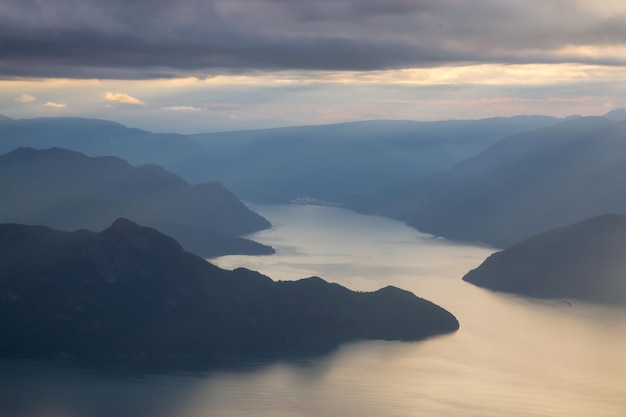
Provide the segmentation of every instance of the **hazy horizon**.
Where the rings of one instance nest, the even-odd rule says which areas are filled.
[[[209,127],[204,130],[189,130],[187,126],[180,126],[180,129],[158,129],[159,124],[154,126],[157,128],[151,128],[149,123],[145,126],[132,121],[117,120],[110,118],[99,117],[98,115],[76,115],[72,114],[62,115],[51,115],[43,114],[24,117],[13,117],[8,114],[0,113],[0,117],[4,116],[14,120],[26,120],[42,118],[76,118],[91,119],[109,121],[123,125],[129,128],[134,128],[144,130],[153,133],[194,134],[265,130],[288,128],[300,128],[370,122],[374,122],[378,121],[383,122],[391,121],[404,122],[432,122],[465,121],[492,119],[500,118],[544,116],[564,119],[568,117],[601,117],[614,110],[626,110],[620,107],[615,107],[596,114],[568,114],[563,116],[535,113],[537,114],[524,113],[508,115],[487,115],[483,117],[467,118],[457,118],[443,117],[439,119],[419,119],[377,118],[346,120],[332,122],[306,123],[308,122],[285,124],[234,124],[220,128],[215,127],[213,128]]]

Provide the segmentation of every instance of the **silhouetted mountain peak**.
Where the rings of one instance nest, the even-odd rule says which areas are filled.
[[[604,115],[604,117],[612,121],[622,121],[626,120],[626,109],[624,108],[620,108],[612,110]]]
[[[111,226],[104,230],[103,233],[113,234],[118,235],[128,235],[132,234],[141,233],[147,228],[141,226],[132,221],[122,217],[120,217],[113,222]]]
[[[121,217],[117,219],[112,223],[111,228],[141,228],[143,227],[134,222],[122,217]]]
[[[382,288],[377,291],[378,293],[395,294],[395,295],[400,294],[413,294],[408,291],[401,289],[397,287],[393,286],[390,285]]]
[[[0,114],[0,123],[5,122],[11,121],[14,120],[4,115]]]
[[[103,231],[100,235],[106,240],[110,240],[134,249],[142,253],[149,253],[156,249],[176,252],[180,252],[183,250],[180,244],[174,239],[161,233],[157,230],[152,228],[141,226],[125,218],[121,217],[114,221],[112,225]]]

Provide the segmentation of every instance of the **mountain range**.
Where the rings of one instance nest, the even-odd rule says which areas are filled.
[[[185,135],[179,134],[157,134],[102,120],[74,118],[5,119],[0,122],[0,154],[22,147],[44,148],[59,147],[81,152],[91,156],[118,156],[133,164],[156,164],[181,176],[191,183],[218,180],[239,197],[250,201],[284,203],[300,198],[343,203],[364,192],[370,192],[384,186],[408,179],[416,179],[449,168],[458,162],[477,153],[503,137],[516,133],[557,123],[559,119],[543,116],[519,116],[508,118],[429,122],[401,121],[368,121],[327,125]]]
[[[479,242],[498,247],[507,247],[537,233],[606,213],[626,213],[625,187],[626,111],[618,108],[601,117],[574,116],[563,119],[539,116],[432,122],[390,121],[369,121],[329,125],[187,135],[151,133],[104,121],[84,119],[57,119],[3,120],[0,124],[0,149],[11,149],[23,143],[38,147],[54,145],[80,149],[87,154],[111,154],[126,157],[133,163],[159,163],[192,182],[208,179],[218,180],[240,197],[259,202],[339,203],[356,210],[401,219],[421,231],[457,240]]]
[[[0,209],[0,222],[7,222],[44,225],[64,230],[90,229],[96,231],[102,230],[118,217],[125,217],[160,230],[173,236],[187,249],[204,257],[212,257],[227,254],[273,254],[272,248],[239,237],[271,226],[267,220],[247,208],[236,197],[217,182],[190,185],[180,177],[155,165],[132,166],[118,157],[89,157],[78,152],[57,148],[43,150],[20,148],[0,157],[0,192],[4,198]]]

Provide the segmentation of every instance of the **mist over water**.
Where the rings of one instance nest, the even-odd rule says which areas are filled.
[[[232,256],[211,260],[223,268],[245,267],[258,270],[277,280],[296,279],[316,275],[356,290],[374,290],[387,285],[395,285],[437,303],[457,316],[462,326],[457,333],[414,343],[372,341],[349,343],[324,356],[313,358],[257,359],[216,364],[190,363],[89,365],[59,361],[0,360],[0,412],[6,417],[80,417],[139,416],[144,417],[264,416],[271,417],[364,416],[381,417],[437,416],[624,417],[626,406],[626,309],[604,307],[571,300],[535,300],[487,291],[461,281],[463,274],[480,264],[495,249],[458,244],[425,235],[393,220],[356,214],[339,208],[307,206],[254,206],[255,210],[273,222],[275,228],[252,235],[253,239],[276,248],[276,256]]]

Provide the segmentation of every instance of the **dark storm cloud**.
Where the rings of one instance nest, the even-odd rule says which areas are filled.
[[[476,63],[531,63],[578,62],[614,65],[626,63],[624,56],[553,53],[564,46],[613,46],[626,44],[626,15],[618,2],[603,3],[594,10],[592,1],[562,0],[526,1],[518,0],[143,0],[0,0],[0,76],[141,78],[168,77],[187,75],[205,76],[210,73],[228,71],[299,69],[342,70],[368,70]],[[617,9],[614,13],[606,12],[612,5]]]

